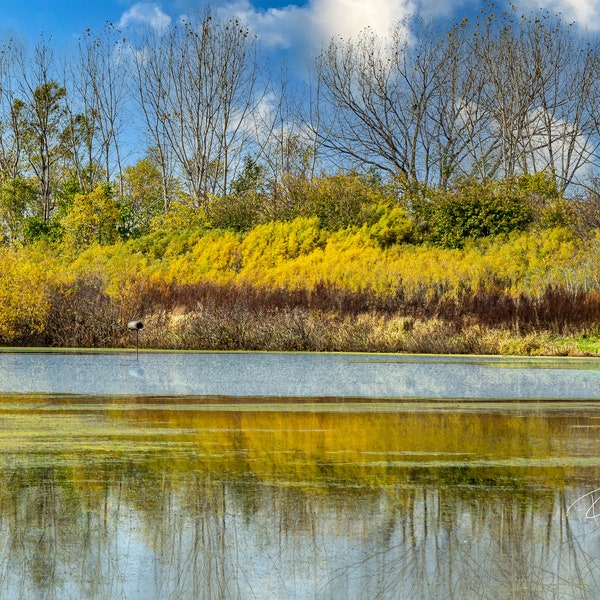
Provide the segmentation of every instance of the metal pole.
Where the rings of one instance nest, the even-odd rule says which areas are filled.
[[[140,359],[139,358],[139,332],[144,326],[141,321],[131,321],[127,324],[128,330],[136,332],[136,360]]]

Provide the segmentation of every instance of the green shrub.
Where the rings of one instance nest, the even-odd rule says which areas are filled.
[[[228,196],[215,198],[211,200],[206,210],[209,224],[212,228],[243,232],[249,231],[260,222],[260,205],[256,196],[248,192]]]
[[[396,200],[387,189],[380,184],[374,183],[354,172],[323,176],[315,179],[305,188],[305,196],[301,210],[303,215],[309,217],[316,216],[322,228],[331,231],[336,231],[355,226],[359,227],[363,225],[369,211],[380,205],[390,205]]]
[[[488,182],[481,183],[468,179],[458,183],[453,190],[427,190],[423,196],[414,200],[413,205],[423,240],[444,248],[462,248],[467,241],[526,229],[533,220],[532,211],[528,201],[511,186]]]

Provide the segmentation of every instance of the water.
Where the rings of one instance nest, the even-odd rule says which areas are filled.
[[[366,599],[597,598],[600,587],[600,443],[599,361],[344,355],[224,354],[122,354],[0,353],[0,598],[115,599]]]
[[[547,398],[551,399],[600,398],[600,361],[596,359],[536,359],[481,357],[415,356],[354,354],[260,353],[150,353],[141,355],[118,353],[25,353],[0,353],[0,391],[38,393],[160,395],[206,395],[275,397],[390,398],[469,398]]]

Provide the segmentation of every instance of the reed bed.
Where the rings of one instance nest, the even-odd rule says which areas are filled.
[[[326,351],[538,355],[594,355],[600,312],[600,291],[570,293],[562,288],[548,288],[540,297],[516,296],[496,290],[430,295],[418,301],[414,298],[407,299],[400,290],[394,295],[380,296],[367,290],[353,291],[322,283],[310,289],[263,288],[249,285],[205,283],[180,285],[172,284],[149,285],[123,302],[113,300],[98,279],[82,278],[70,283],[50,288],[47,293],[48,311],[44,328],[34,331],[23,326],[10,345],[40,345],[58,347],[127,347],[133,342],[125,324],[132,318],[140,319],[146,324],[140,336],[140,346],[148,348],[189,350]]]

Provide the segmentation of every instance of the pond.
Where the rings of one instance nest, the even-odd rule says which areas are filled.
[[[316,354],[184,353],[110,353],[0,352],[0,598],[115,599],[402,599],[597,598],[600,583],[600,361],[593,359],[505,359],[482,357]]]

